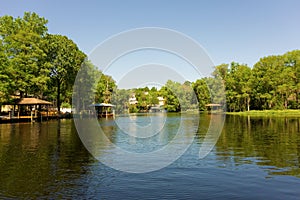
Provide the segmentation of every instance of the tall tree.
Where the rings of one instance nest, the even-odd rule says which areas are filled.
[[[201,111],[205,111],[207,109],[205,105],[211,102],[210,92],[208,87],[207,84],[206,79],[208,78],[202,78],[197,80],[192,84],[193,88],[198,100],[199,110]]]
[[[250,80],[252,75],[252,73],[251,68],[250,68],[246,65],[241,65],[237,63],[233,62],[231,64],[229,73],[226,78],[226,89],[227,107],[232,111],[241,111],[250,110],[251,90]]]
[[[0,105],[5,102],[9,100],[10,98],[11,89],[13,84],[12,84],[13,82],[10,77],[10,69],[8,59],[6,55],[3,47],[2,40],[0,40]]]
[[[220,64],[222,65],[215,66],[215,69],[212,74],[215,78],[219,78],[223,80],[225,83],[228,74],[229,72],[229,67],[228,69],[229,65],[227,64]]]
[[[180,83],[171,81],[172,80],[168,80],[165,86],[161,87],[160,91],[159,92],[161,96],[163,96],[166,101],[165,102],[165,108],[166,108],[168,112],[177,112],[181,110],[179,98],[179,93]]]
[[[65,36],[48,34],[45,38],[44,49],[47,55],[47,66],[50,71],[49,75],[51,83],[56,86],[56,99],[58,111],[60,112],[61,94],[70,94],[66,97],[62,100],[71,101],[71,97],[74,81],[79,70],[86,56],[84,53],[79,50],[76,44]]]
[[[283,104],[282,100],[279,95],[277,88],[283,80],[282,81],[280,75],[284,70],[284,61],[282,56],[269,56],[260,59],[260,61],[255,64],[252,70],[253,74],[252,81],[251,79],[251,84],[253,88],[253,94],[255,94],[255,99],[252,99],[256,102],[255,108],[262,109],[283,108]]]
[[[48,72],[44,65],[44,60],[46,55],[41,47],[42,46],[43,38],[47,31],[47,20],[39,16],[35,13],[25,12],[23,18],[14,18],[10,16],[4,16],[0,18],[0,36],[5,54],[9,60],[8,68],[10,66],[11,78],[14,82],[13,87],[14,91],[18,91],[21,95],[21,96],[29,94],[37,96],[41,96],[45,87],[48,77]]]
[[[113,93],[116,89],[116,84],[112,77],[101,73],[101,75],[96,79],[98,80],[95,93],[95,102],[102,103],[111,103]]]
[[[286,84],[286,85],[292,93],[290,96],[294,99],[296,106],[292,108],[300,108],[300,50],[296,50],[288,52],[282,56],[284,56],[285,65],[287,69],[285,74],[287,74],[285,76],[289,77],[289,83]],[[285,78],[286,77],[283,77],[283,81]]]
[[[129,107],[129,102],[130,94],[133,93],[129,90],[123,89],[116,89],[112,96],[112,104],[116,105],[115,109],[117,114],[118,113],[123,114],[127,112],[127,110]]]
[[[101,76],[102,72],[95,67],[89,60],[85,60],[81,66],[80,70],[77,75],[76,78],[76,83],[73,88],[73,92],[72,97],[73,106],[77,111],[80,110],[86,110],[90,104],[94,103],[95,94],[97,85],[97,78]]]

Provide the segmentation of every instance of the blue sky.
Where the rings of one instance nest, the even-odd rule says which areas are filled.
[[[282,54],[288,51],[296,49],[300,49],[300,1],[296,0],[284,0],[280,1],[272,0],[228,0],[224,1],[220,0],[209,0],[205,1],[195,0],[180,1],[174,0],[133,0],[123,1],[109,0],[105,1],[97,0],[78,1],[74,0],[0,0],[0,15],[22,16],[25,11],[33,11],[49,20],[48,27],[50,33],[60,34],[65,35],[72,39],[79,47],[83,51],[88,54],[98,44],[110,36],[129,29],[143,27],[161,27],[173,29],[183,33],[193,38],[204,47],[215,64],[228,63],[234,61],[247,64],[251,66],[263,56],[278,54]]]

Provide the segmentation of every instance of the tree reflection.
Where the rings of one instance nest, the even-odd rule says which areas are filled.
[[[292,175],[300,177],[300,171],[299,167],[300,161],[300,148],[299,125],[299,118],[262,118],[254,117],[250,119],[250,117],[231,116],[227,116],[223,131],[216,146],[216,153],[219,159],[228,164],[233,164],[236,166],[247,163],[254,163],[260,166],[264,166],[268,169],[269,174]]]
[[[26,123],[1,125],[0,134],[0,175],[1,179],[0,190],[3,196],[19,196],[32,199],[42,195],[44,196],[51,195],[48,191],[59,192],[73,180],[81,177],[85,174],[89,173],[87,169],[81,166],[88,165],[94,161],[87,151],[86,151],[76,133],[74,126],[70,120],[62,122],[56,121],[51,121],[40,123]]]

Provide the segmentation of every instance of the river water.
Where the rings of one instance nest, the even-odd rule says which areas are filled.
[[[0,124],[0,199],[84,199],[226,199],[230,198],[241,199],[299,199],[300,195],[300,118],[286,118],[282,117],[272,118],[226,116],[223,130],[211,152],[204,159],[199,159],[199,151],[206,133],[211,117],[210,115],[200,115],[200,122],[196,126],[191,115],[167,114],[164,131],[158,143],[152,142],[146,145],[138,144],[144,140],[132,142],[130,139],[126,140],[121,128],[111,120],[100,120],[99,122],[112,142],[130,151],[137,146],[140,152],[152,150],[171,141],[174,137],[174,121],[183,118],[192,131],[196,128],[197,132],[192,144],[180,158],[168,166],[157,171],[137,174],[124,172],[113,169],[101,163],[88,152],[82,143],[77,133],[73,120],[50,121],[39,123],[28,123]],[[149,120],[148,116],[136,116],[135,119],[141,122]],[[113,152],[108,148],[102,156],[109,158]],[[128,122],[128,117],[116,118],[116,122]],[[120,162],[126,163],[125,159]]]

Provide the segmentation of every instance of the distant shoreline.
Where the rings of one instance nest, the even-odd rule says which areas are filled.
[[[300,117],[300,109],[289,109],[285,110],[254,110],[250,111],[232,112],[226,112],[227,115],[232,115],[249,116],[266,116],[283,117]]]

